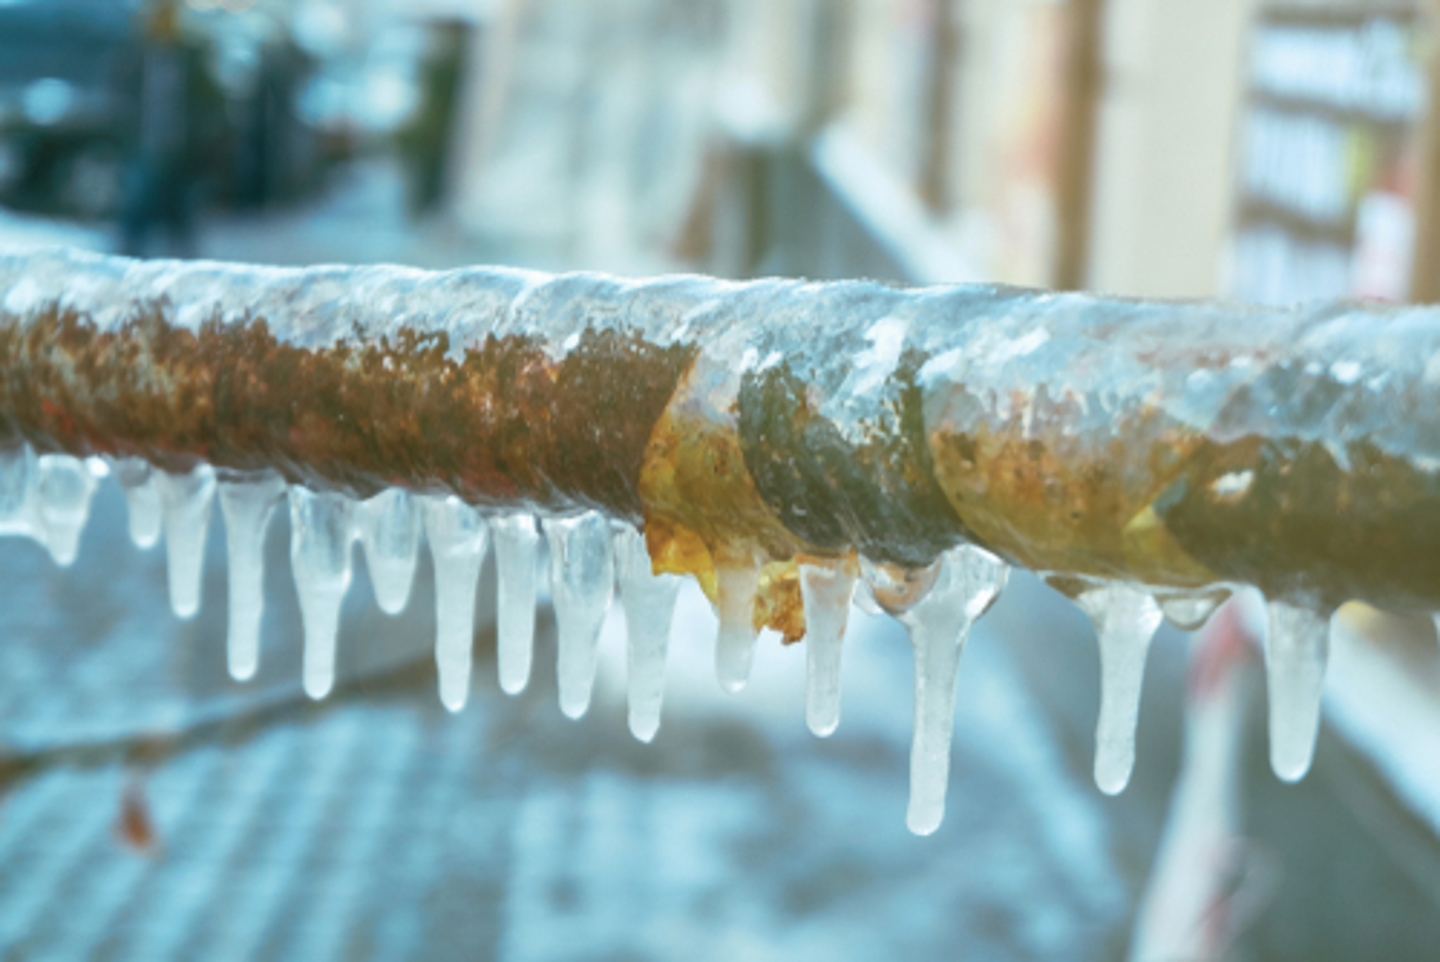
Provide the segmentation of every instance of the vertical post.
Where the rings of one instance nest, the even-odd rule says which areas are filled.
[[[1057,233],[1052,285],[1058,289],[1077,289],[1083,287],[1087,278],[1096,126],[1099,102],[1103,86],[1103,34],[1104,0],[1069,0],[1067,50],[1063,76],[1062,153],[1056,191]]]
[[[1410,279],[1410,300],[1425,303],[1440,301],[1440,46],[1436,31],[1440,29],[1440,0],[1421,0],[1419,13],[1426,40],[1426,101],[1424,114],[1420,123],[1417,166],[1419,177],[1416,193],[1416,230]]]
[[[926,81],[926,127],[918,188],[922,199],[933,212],[947,211],[951,202],[950,184],[951,141],[953,131],[954,93],[961,39],[957,19],[957,0],[932,0],[933,27]]]

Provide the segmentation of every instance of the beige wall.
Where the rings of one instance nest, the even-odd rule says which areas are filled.
[[[1212,296],[1218,293],[1222,255],[1231,217],[1235,118],[1240,96],[1245,33],[1254,0],[1110,0],[1106,29],[1108,88],[1101,106],[1091,242],[1090,287],[1114,293],[1173,297]]]

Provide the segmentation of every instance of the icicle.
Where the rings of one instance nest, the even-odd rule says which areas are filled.
[[[355,520],[377,603],[382,611],[395,616],[404,610],[410,596],[417,559],[421,522],[412,497],[404,489],[391,488],[355,506]]]
[[[146,550],[158,543],[162,526],[160,495],[151,466],[140,458],[122,458],[115,461],[113,468],[114,477],[121,486],[127,502],[129,536],[136,546]]]
[[[1231,592],[1227,587],[1183,592],[1157,594],[1155,598],[1166,619],[1180,631],[1194,631],[1202,627],[1217,608],[1230,597]]]
[[[99,484],[84,461],[67,455],[47,454],[38,458],[38,511],[45,543],[55,562],[62,567],[71,565],[78,556],[80,538],[88,520],[91,500]]]
[[[654,575],[643,534],[627,524],[615,531],[614,547],[622,601],[627,623],[627,675],[629,727],[634,737],[643,742],[651,742],[659,728],[663,700],[665,665],[672,620],[680,579],[668,574]]]
[[[241,480],[221,481],[218,486],[220,504],[226,527],[227,538],[229,603],[228,608],[227,663],[230,675],[237,681],[246,681],[253,677],[258,668],[261,624],[264,604],[264,580],[263,561],[266,530],[276,508],[286,494],[286,486],[279,474],[265,473]]]
[[[818,737],[828,737],[838,726],[840,716],[842,647],[849,611],[857,580],[855,571],[848,565],[822,565],[800,564],[799,570],[806,629],[806,718],[808,727]]]
[[[479,574],[488,545],[489,529],[486,521],[478,512],[454,496],[421,498],[420,507],[434,565],[437,614],[435,651],[441,703],[451,712],[458,712],[467,702],[471,677],[475,602]]]
[[[288,490],[292,529],[291,542],[292,571],[297,587],[304,628],[303,682],[305,693],[314,700],[324,698],[333,687],[335,675],[335,657],[341,605],[351,580],[352,506],[343,495],[332,493],[318,494],[298,485]]]
[[[568,717],[578,720],[588,709],[597,663],[598,636],[611,600],[614,584],[614,571],[609,524],[601,514],[589,512],[580,516],[545,520],[543,526],[550,545],[551,589],[557,622],[559,648],[557,671],[561,711]]]
[[[1161,606],[1147,593],[1125,584],[1108,584],[1081,594],[1077,600],[1094,625],[1099,646],[1101,665],[1101,701],[1096,733],[1094,776],[1097,785],[1105,794],[1118,794],[1128,783],[1134,763],[1136,729],[1146,658],[1151,640],[1162,619]]]
[[[531,670],[535,618],[537,549],[539,539],[534,517],[525,513],[495,518],[492,522],[497,570],[497,628],[498,672],[500,687],[509,695],[519,694],[527,685]]]
[[[758,631],[754,624],[754,606],[759,583],[760,563],[757,558],[749,563],[717,565],[717,604],[719,624],[716,645],[716,668],[719,684],[726,692],[737,693],[745,687],[750,673]]]
[[[216,482],[214,470],[207,464],[201,463],[185,475],[162,472],[156,474],[166,542],[170,601],[176,617],[189,618],[196,614],[200,608],[204,551]]]
[[[911,779],[907,826],[916,835],[932,834],[943,820],[953,728],[957,665],[971,626],[996,598],[1008,579],[1008,566],[990,553],[966,544],[946,553],[932,568],[930,590],[897,615],[910,635],[916,662],[914,729],[910,765]]]
[[[1437,644],[1440,644],[1440,613],[1436,613],[1432,615],[1436,631]]]
[[[1312,610],[1272,600],[1268,606],[1268,630],[1264,648],[1269,714],[1270,757],[1273,771],[1282,780],[1293,782],[1303,777],[1310,767],[1320,723],[1321,702],[1329,643],[1329,621]]]
[[[7,530],[19,533],[30,528],[29,518],[36,479],[36,456],[28,444],[20,444],[10,448],[0,448],[0,524],[4,524]]]

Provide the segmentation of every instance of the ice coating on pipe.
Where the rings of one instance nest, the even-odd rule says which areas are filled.
[[[614,549],[621,600],[627,623],[627,683],[628,725],[635,738],[646,743],[652,741],[659,728],[664,694],[665,666],[674,610],[680,582],[677,576],[654,573],[643,535],[630,525],[620,525],[614,533]]]
[[[255,675],[259,664],[261,628],[264,608],[264,548],[267,529],[277,507],[286,495],[286,485],[278,474],[267,472],[249,476],[222,480],[218,484],[219,501],[226,528],[228,568],[228,596],[227,666],[231,677],[238,681],[247,681]]]
[[[534,516],[526,513],[497,516],[491,523],[495,549],[497,577],[497,670],[500,687],[506,694],[515,695],[525,690],[531,673],[535,624],[536,577],[539,537]]]
[[[479,576],[489,541],[489,524],[475,509],[453,496],[425,496],[420,501],[420,508],[435,570],[436,619],[435,658],[438,672],[440,700],[447,710],[458,713],[468,701],[472,669],[475,607]]]
[[[78,557],[80,540],[89,517],[91,500],[99,483],[83,461],[66,455],[46,454],[38,459],[38,511],[46,546],[55,562],[62,567],[69,567]]]
[[[1268,603],[1268,621],[1264,652],[1267,693],[1271,766],[1277,777],[1288,782],[1299,781],[1310,769],[1320,725],[1324,677],[1329,649],[1330,620],[1309,607],[1273,600]]]
[[[949,551],[937,561],[927,590],[904,609],[893,611],[908,631],[915,657],[915,695],[914,726],[910,765],[910,797],[906,819],[908,828],[917,835],[931,835],[943,821],[948,782],[956,690],[956,669],[971,626],[1000,593],[1008,579],[1008,565],[985,550],[967,545]]]
[[[336,651],[341,607],[352,578],[351,546],[353,538],[351,502],[342,495],[334,493],[316,493],[302,486],[292,486],[289,490],[291,521],[291,565],[299,599],[304,630],[303,687],[309,697],[316,700],[325,698],[334,687]]]
[[[587,512],[579,516],[544,520],[543,527],[549,543],[551,587],[558,632],[557,676],[561,711],[570,719],[579,719],[588,710],[597,666],[597,646],[600,632],[613,595],[614,571],[610,523],[598,512]]]
[[[1127,785],[1134,765],[1136,731],[1147,655],[1152,638],[1163,617],[1160,607],[1147,591],[1125,584],[1111,583],[1083,592],[1076,601],[1094,625],[1099,647],[1101,666],[1101,705],[1096,730],[1094,778],[1101,791],[1111,795],[1120,793]]]
[[[806,719],[809,729],[818,737],[827,737],[838,728],[841,706],[841,674],[843,641],[858,573],[845,564],[822,565],[803,563],[799,567],[806,628]]]
[[[121,486],[126,499],[128,532],[131,540],[138,548],[147,549],[158,543],[162,530],[162,514],[159,491],[152,467],[140,458],[119,458],[114,461],[112,471],[114,477]]]
[[[202,462],[186,473],[159,472],[156,477],[160,500],[166,544],[168,579],[171,605],[176,617],[192,618],[200,608],[205,545],[216,486],[215,470],[209,465]]]
[[[421,522],[411,495],[403,489],[390,488],[373,497],[360,502],[355,507],[355,522],[378,607],[387,614],[396,615],[403,611],[409,599],[417,563]]]

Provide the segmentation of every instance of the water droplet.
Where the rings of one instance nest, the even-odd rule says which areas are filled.
[[[1156,593],[1156,599],[1167,621],[1181,631],[1193,631],[1203,627],[1215,610],[1230,597],[1231,589],[1221,587],[1173,593]]]

